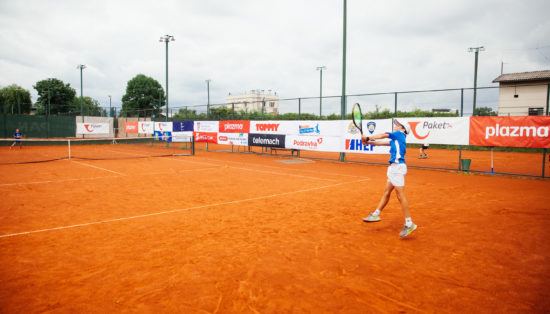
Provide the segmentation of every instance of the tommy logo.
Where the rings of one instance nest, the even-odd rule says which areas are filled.
[[[280,124],[276,123],[267,123],[265,124],[256,124],[256,130],[259,131],[277,131]]]

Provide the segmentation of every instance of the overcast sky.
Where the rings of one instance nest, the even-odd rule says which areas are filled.
[[[0,87],[16,83],[31,92],[33,103],[38,98],[33,86],[37,81],[52,77],[70,84],[80,96],[80,73],[76,66],[84,63],[87,67],[83,73],[84,96],[89,96],[108,107],[110,94],[114,106],[119,106],[128,81],[140,73],[158,80],[165,87],[165,44],[158,39],[165,34],[173,35],[176,41],[169,43],[169,95],[171,108],[207,103],[206,80],[210,79],[210,103],[224,103],[228,93],[237,94],[254,89],[275,91],[282,98],[319,96],[319,66],[327,66],[323,73],[323,95],[340,95],[342,90],[343,0],[227,0],[137,1],[97,0],[91,1],[69,0],[0,0]],[[474,53],[467,51],[469,47],[483,46],[487,49],[479,54],[478,86],[493,86],[492,80],[499,75],[504,61],[504,73],[544,70],[550,70],[550,0],[463,0],[459,1],[393,0],[377,1],[347,0],[347,58],[346,93],[353,94],[472,87],[474,79]]]

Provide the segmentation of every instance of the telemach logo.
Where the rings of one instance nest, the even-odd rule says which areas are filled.
[[[258,145],[262,145],[279,146],[280,144],[280,142],[278,138],[267,138],[253,137],[252,139],[253,143]]]
[[[497,122],[496,126],[487,126],[485,130],[485,139],[495,136],[496,137],[500,136],[503,137],[549,137],[549,126],[534,127],[536,126],[500,126]]]
[[[259,131],[277,131],[280,124],[278,123],[263,123],[261,124],[256,124],[256,130]]]

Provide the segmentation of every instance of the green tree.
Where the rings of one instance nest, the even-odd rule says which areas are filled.
[[[497,116],[497,113],[492,110],[492,108],[488,107],[477,107],[475,110],[475,116]]]
[[[126,93],[122,98],[122,105],[121,116],[157,116],[161,113],[161,109],[164,105],[165,99],[164,91],[159,82],[152,78],[141,74],[139,74],[127,83]]]
[[[37,114],[42,115],[48,114],[48,105],[50,114],[65,114],[70,112],[74,112],[74,103],[76,95],[76,91],[68,83],[66,84],[61,80],[54,78],[51,78],[39,81],[33,86],[37,92],[39,96],[35,105],[37,109]],[[76,111],[80,112],[80,108]]]
[[[8,86],[1,89],[0,94],[2,106],[1,113],[16,114],[27,114],[31,112],[32,103],[31,99],[30,92],[15,84],[13,84]]]
[[[82,103],[82,107],[83,115],[88,116],[107,116],[107,111],[101,107],[98,101],[89,97],[83,97],[82,100],[79,96],[79,98],[74,98],[72,105],[72,112],[81,114],[81,101]]]

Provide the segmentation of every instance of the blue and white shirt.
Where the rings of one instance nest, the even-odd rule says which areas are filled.
[[[394,163],[405,164],[406,144],[406,135],[401,131],[396,131],[392,132],[388,132],[390,140],[390,152],[391,156],[389,162],[390,164]]]

